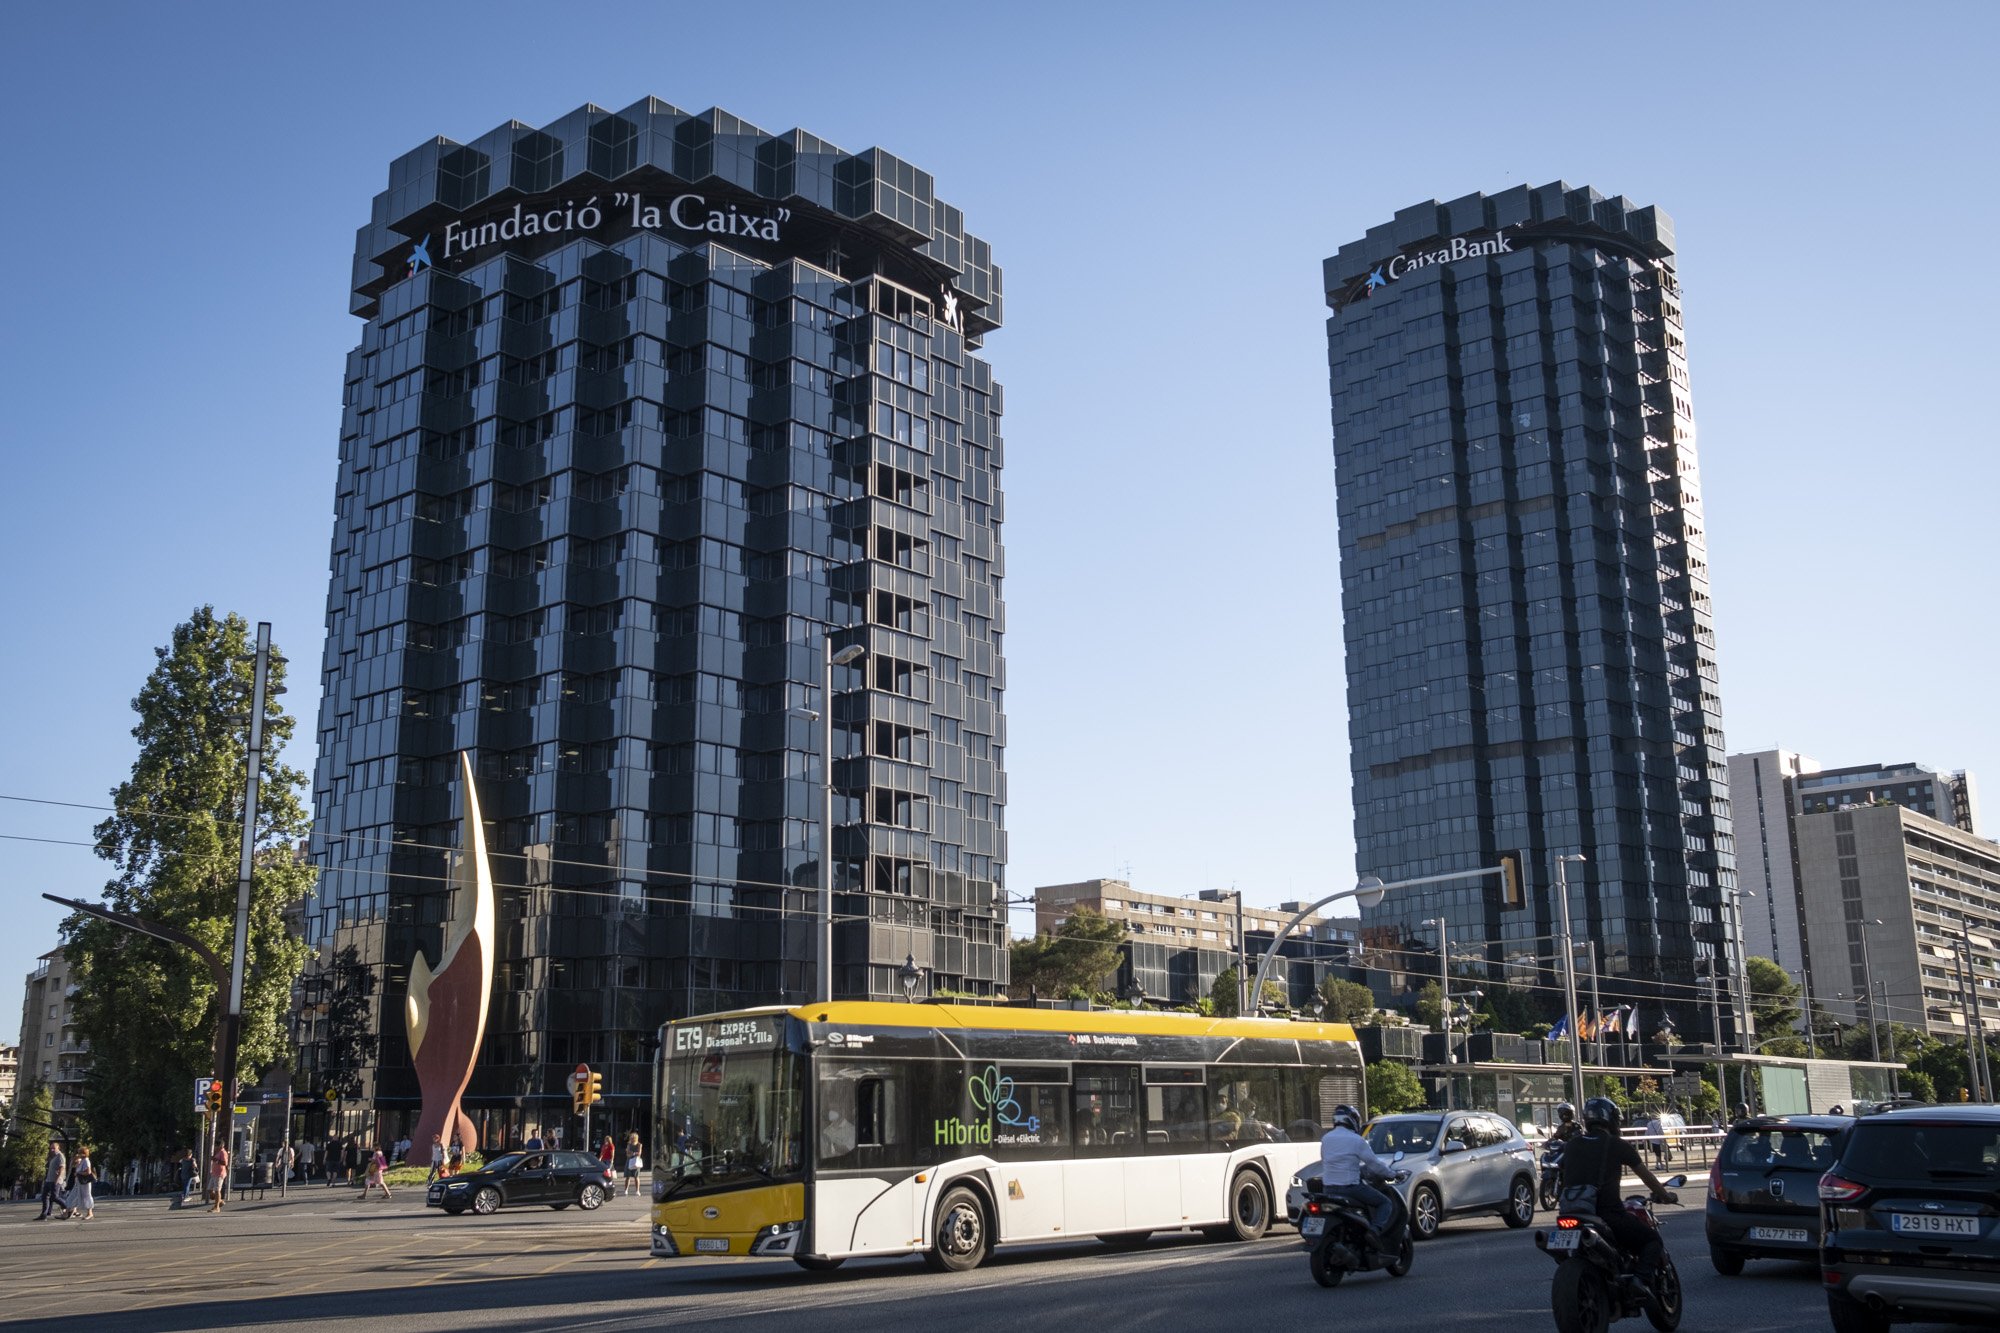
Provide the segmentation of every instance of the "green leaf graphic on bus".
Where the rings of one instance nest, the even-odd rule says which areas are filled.
[[[974,1107],[982,1111],[990,1111],[997,1123],[1022,1128],[1033,1134],[1040,1129],[1039,1118],[1033,1116],[1022,1118],[1020,1105],[1012,1096],[1014,1084],[1012,1078],[999,1076],[996,1066],[988,1066],[983,1074],[974,1074],[968,1080],[968,1090]]]

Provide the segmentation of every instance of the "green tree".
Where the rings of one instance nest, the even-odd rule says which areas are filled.
[[[1904,1094],[1926,1102],[1933,1102],[1937,1100],[1935,1084],[1931,1076],[1921,1071],[1911,1070],[1900,1076]]]
[[[1691,1110],[1695,1115],[1705,1119],[1713,1115],[1722,1108],[1721,1095],[1716,1084],[1704,1077],[1698,1084],[1698,1091],[1693,1099]]]
[[[53,1119],[53,1094],[48,1084],[36,1080],[17,1092],[11,1136],[0,1159],[0,1173],[8,1181],[24,1175],[39,1186],[44,1168]]]
[[[1237,970],[1233,965],[1218,974],[1211,988],[1210,995],[1217,1015],[1231,1017],[1239,1015]],[[1264,1009],[1283,1009],[1289,1007],[1289,997],[1281,983],[1267,979],[1263,984],[1261,999]]]
[[[1367,1113],[1370,1117],[1422,1108],[1428,1100],[1420,1081],[1406,1064],[1385,1060],[1366,1066]]]
[[[1799,985],[1776,961],[1752,955],[1745,960],[1745,976],[1750,1011],[1756,1033],[1761,1038],[1779,1037],[1797,1030],[1800,1022]]]
[[[374,972],[360,960],[356,946],[349,945],[335,957],[327,1018],[327,1038],[321,1091],[332,1091],[343,1097],[358,1097],[363,1089],[362,1072],[376,1057],[378,1041],[374,1028],[371,998],[377,986]]]
[[[1125,938],[1125,927],[1093,909],[1080,906],[1052,933],[1014,941],[1010,947],[1010,985],[1014,992],[1025,995],[1030,990],[1041,996],[1063,995],[1079,989],[1094,994],[1119,966],[1119,946]]]
[[[95,829],[98,854],[118,867],[102,896],[106,906],[180,929],[228,959],[233,932],[255,651],[248,624],[204,606],[176,629],[136,698],[138,755],[128,780],[112,791],[113,814]],[[84,1098],[89,1121],[121,1153],[160,1154],[186,1141],[194,1077],[220,1072],[219,1021],[226,998],[205,963],[184,949],[79,914],[64,922],[64,941],[79,975],[76,1019],[93,1052]],[[305,779],[278,758],[295,725],[276,702],[285,667],[274,651],[266,705],[238,1069],[246,1082],[290,1052],[285,1015],[308,949],[287,926],[286,915],[310,894],[315,872],[293,853],[310,824],[300,796]]]
[[[1373,1015],[1376,1006],[1374,994],[1367,986],[1330,975],[1322,981],[1319,993],[1324,1006],[1323,1015],[1326,1021],[1348,1023],[1364,1021]]]
[[[1497,1032],[1524,1032],[1553,1013],[1550,1006],[1535,993],[1524,988],[1493,983],[1481,983],[1485,993],[1479,1012],[1486,1026]]]
[[[1442,1028],[1443,993],[1439,982],[1430,982],[1419,990],[1412,1008],[1412,1021],[1437,1031]]]

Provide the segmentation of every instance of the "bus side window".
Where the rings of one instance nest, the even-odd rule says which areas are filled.
[[[880,1077],[860,1079],[855,1091],[857,1145],[865,1147],[882,1147],[894,1142],[889,1116],[890,1103],[886,1093],[886,1080]]]
[[[1072,1086],[1072,1128],[1077,1156],[1096,1156],[1135,1150],[1139,1125],[1134,1087],[1138,1070],[1132,1065],[1075,1065]]]
[[[1148,1068],[1145,1072],[1146,1139],[1149,1151],[1157,1153],[1182,1153],[1203,1151],[1207,1142],[1206,1090],[1202,1071],[1198,1068]]]

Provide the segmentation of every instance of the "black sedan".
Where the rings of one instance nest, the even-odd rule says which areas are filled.
[[[1711,1171],[1706,1213],[1706,1230],[1712,1264],[1719,1274],[1739,1275],[1748,1259],[1775,1258],[1812,1261],[1820,1241],[1819,1180],[1835,1161],[1841,1142],[1855,1122],[1845,1115],[1759,1116],[1734,1123],[1720,1145]]]
[[[507,1206],[544,1205],[560,1210],[575,1204],[585,1210],[594,1210],[613,1194],[613,1170],[596,1156],[585,1152],[537,1151],[504,1154],[487,1162],[483,1168],[436,1180],[428,1188],[426,1204],[456,1215],[469,1210],[485,1216]]]

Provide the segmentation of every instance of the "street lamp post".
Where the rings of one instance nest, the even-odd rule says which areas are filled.
[[[830,1003],[833,997],[833,881],[834,829],[833,668],[851,663],[865,654],[865,647],[852,645],[835,652],[830,628],[823,638],[823,671],[820,716],[823,789],[822,800],[819,912],[818,998],[823,1003]]]
[[[1804,1026],[1809,1058],[1817,1059],[1816,1044],[1812,1009],[1813,1005],[1809,968],[1802,968],[1799,973],[1802,983]]]
[[[1882,1060],[1879,1034],[1879,1017],[1868,942],[1868,928],[1872,925],[1881,925],[1879,918],[1861,922],[1858,927],[1864,972],[1864,993],[1867,1003],[1871,1053],[1871,1058],[1878,1063]]]
[[[1450,988],[1448,958],[1448,935],[1446,918],[1442,915],[1426,920],[1420,924],[1437,927],[1439,938],[1440,1000],[1440,1027],[1443,1033],[1445,1075],[1444,1080],[1444,1109],[1452,1110],[1452,1052],[1450,1014]]]
[[[1560,929],[1564,992],[1569,1029],[1568,1035],[1574,1104],[1581,1106],[1584,1099],[1580,1036],[1575,1029],[1577,1022],[1577,999],[1572,930],[1567,889],[1566,866],[1571,863],[1584,864],[1589,859],[1581,854],[1567,854],[1554,857]]]

